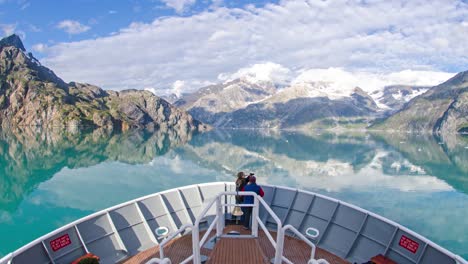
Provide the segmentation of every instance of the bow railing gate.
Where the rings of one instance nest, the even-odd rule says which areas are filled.
[[[285,232],[289,230],[311,247],[311,255],[308,263],[312,263],[329,264],[326,260],[320,259],[315,261],[315,252],[316,246],[293,226],[289,225],[283,226],[279,218],[262,198],[254,192],[221,192],[214,197],[196,219],[193,225],[187,224],[182,226],[175,232],[169,235],[160,245],[160,258],[151,259],[148,263],[170,263],[170,261],[164,254],[164,246],[187,229],[192,229],[192,246],[193,254],[180,263],[187,263],[191,261],[197,264],[202,264],[200,249],[208,239],[208,237],[215,227],[216,229],[216,239],[223,237],[229,237],[229,235],[223,235],[223,231],[225,227],[225,216],[223,210],[226,207],[253,207],[252,212],[252,223],[251,234],[246,237],[258,238],[258,228],[261,227],[269,241],[275,249],[275,255],[272,261],[275,264],[281,264],[282,262],[291,263],[283,254]],[[276,230],[277,234],[275,240],[259,216],[260,206],[262,204],[266,211],[273,219],[277,226]],[[254,204],[223,203],[222,198],[235,195],[244,196],[254,196]],[[200,238],[200,224],[205,218],[207,214],[216,203],[216,215],[201,239]],[[318,236],[318,230],[309,227],[316,232],[314,235],[310,235],[306,232],[310,238],[314,238]]]

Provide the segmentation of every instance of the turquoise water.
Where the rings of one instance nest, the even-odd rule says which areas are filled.
[[[175,187],[191,184],[218,181],[233,181],[235,173],[240,170],[255,172],[260,183],[278,184],[310,190],[343,200],[382,215],[414,230],[455,253],[468,259],[468,139],[456,136],[445,138],[436,138],[430,135],[345,133],[335,134],[315,131],[307,133],[245,130],[224,131],[219,130],[197,135],[181,135],[174,133],[129,132],[122,134],[114,134],[101,131],[91,131],[75,134],[56,131],[17,131],[0,131],[0,256],[5,254],[58,227],[96,211],[141,196]]]

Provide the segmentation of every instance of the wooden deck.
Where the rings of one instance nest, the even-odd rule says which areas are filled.
[[[228,264],[245,264],[270,263],[270,259],[274,257],[275,252],[273,247],[264,232],[259,230],[259,234],[258,238],[222,238],[217,242],[212,250],[201,247],[201,254],[209,257],[207,264],[219,263]],[[173,263],[179,263],[188,257],[192,255],[192,236],[188,234],[172,241],[164,249],[165,256],[170,258]],[[294,263],[307,263],[310,256],[310,248],[305,242],[286,235],[285,239],[283,255]],[[159,257],[159,246],[157,246],[146,250],[121,262],[123,264],[143,264],[153,257]],[[347,264],[350,263],[322,249],[317,248],[316,253],[316,259],[322,258],[325,259],[331,264]],[[231,231],[237,231],[242,234],[250,234],[250,231],[242,229],[240,225],[227,225],[223,233],[227,233]],[[276,232],[271,232],[274,239],[276,236]],[[205,230],[200,233],[200,238],[204,235]],[[213,231],[210,237],[216,235]]]

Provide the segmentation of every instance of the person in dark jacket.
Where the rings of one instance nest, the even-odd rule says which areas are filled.
[[[244,172],[243,173],[242,171],[237,174],[237,178],[235,183],[236,185],[236,191],[242,191],[247,183]],[[243,196],[240,196],[236,195],[235,197],[237,205],[243,202]]]
[[[256,184],[256,177],[252,175],[252,176],[249,177],[249,183],[245,186],[243,191],[249,191],[254,192],[261,196],[262,197],[264,196],[264,192],[262,188]],[[253,208],[251,207],[244,207],[244,225],[243,229],[249,229],[250,225],[251,217]],[[243,204],[253,204],[254,202],[254,197],[252,196],[245,196],[244,199]]]

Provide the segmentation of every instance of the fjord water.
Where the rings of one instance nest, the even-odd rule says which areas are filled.
[[[16,130],[0,132],[0,256],[12,251],[36,238],[65,224],[101,209],[138,197],[167,189],[191,184],[218,181],[233,181],[235,173],[240,170],[255,172],[260,183],[277,184],[314,191],[352,203],[386,217],[412,229],[464,258],[468,257],[468,139],[458,136],[439,138],[431,135],[351,133],[334,134],[321,131],[302,132],[243,130],[217,130],[198,135],[137,131],[122,133],[112,133],[100,130],[67,132],[59,131]]]

